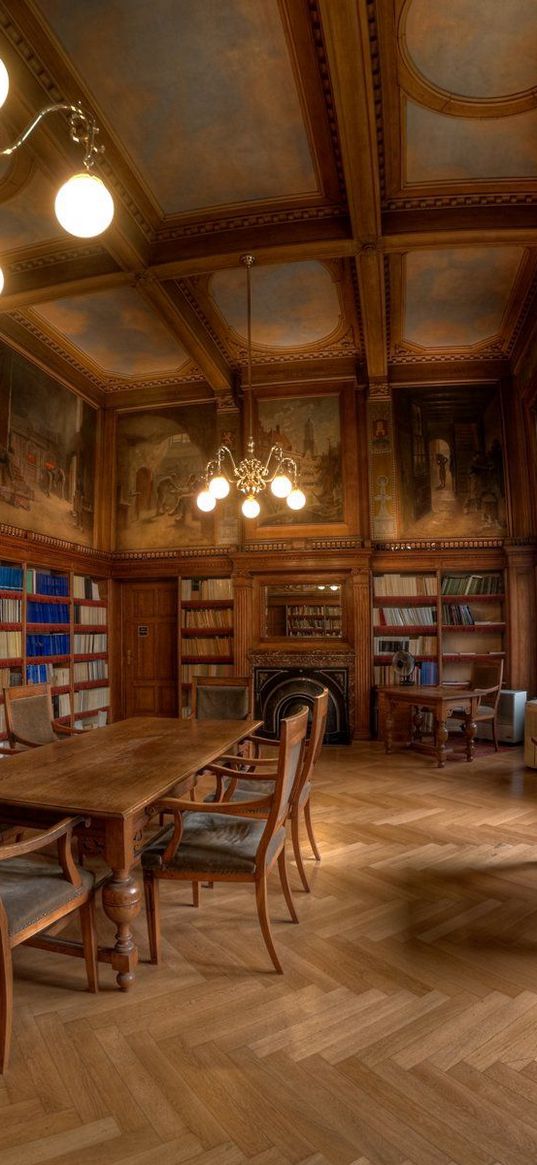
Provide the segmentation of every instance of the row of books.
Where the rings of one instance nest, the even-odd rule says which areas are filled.
[[[339,603],[328,604],[319,602],[318,604],[304,604],[288,606],[287,611],[289,616],[317,616],[322,615],[339,617],[340,606]]]
[[[57,603],[52,604],[28,599],[27,606],[27,621],[31,623],[36,623],[69,624],[70,618],[69,604]]]
[[[503,590],[503,580],[501,574],[492,574],[472,575],[450,575],[443,577],[441,594],[501,594]]]
[[[231,615],[229,609],[209,608],[196,610],[186,610],[182,612],[182,624],[184,628],[204,628],[219,627],[226,628],[230,626]]]
[[[97,660],[81,661],[75,662],[73,666],[73,678],[75,683],[81,683],[104,679],[108,679],[108,664],[106,660],[102,659],[95,659]]]
[[[374,637],[373,644],[373,650],[375,655],[393,654],[399,651],[405,651],[415,656],[424,655],[436,655],[438,644],[436,636],[417,636],[404,639],[387,639],[380,637]]]
[[[232,655],[233,651],[232,639],[226,637],[209,637],[201,639],[188,639],[183,646],[184,654],[191,656],[209,656],[214,655],[226,657]]]
[[[27,665],[26,670],[26,683],[49,683],[55,687],[69,686],[70,682],[70,667],[57,668],[50,663],[35,664]]]
[[[22,686],[22,670],[19,668],[0,668],[0,689],[8,687]]]
[[[53,705],[53,710],[55,718],[63,718],[71,715],[71,709],[70,694],[66,692],[65,694],[53,695],[52,701]]]
[[[3,622],[20,622],[22,615],[22,605],[20,599],[10,598],[0,598],[0,620]]]
[[[438,683],[438,669],[437,664],[433,662],[423,661],[418,665],[413,673],[411,678],[413,686],[436,686]],[[377,686],[395,686],[404,683],[404,678],[394,671],[391,665],[386,664],[382,665],[375,665],[373,672],[374,684]]]
[[[0,658],[18,658],[22,656],[22,634],[20,630],[0,630]]]
[[[435,575],[416,575],[392,573],[374,576],[374,596],[379,597],[395,595],[433,595],[437,595],[437,580]]]
[[[89,599],[94,600],[99,600],[100,595],[98,582],[89,577],[75,575],[73,578],[73,594],[75,598]]]
[[[181,681],[184,683],[191,683],[194,678],[198,676],[203,677],[203,676],[222,677],[233,675],[233,665],[229,664],[201,663],[194,664],[181,666]]]
[[[70,654],[70,635],[67,633],[54,633],[47,635],[31,634],[27,635],[26,650],[27,657],[42,656],[63,656]]]
[[[395,626],[399,625],[408,626],[423,624],[428,624],[432,625],[436,624],[436,608],[432,606],[417,606],[409,608],[400,607],[390,608],[387,607],[379,608],[376,614],[379,624],[383,626]]]
[[[23,581],[22,568],[19,566],[14,566],[7,564],[0,564],[0,590],[22,590]]]
[[[226,599],[232,599],[233,595],[232,583],[231,579],[187,579],[183,578],[181,581],[181,596],[182,600],[201,599],[213,600]]]
[[[451,625],[475,625],[475,619],[471,607],[467,604],[442,604],[442,619],[444,624]]]
[[[108,706],[110,702],[110,691],[108,687],[88,689],[75,692],[75,714],[84,711],[96,710]]]
[[[28,593],[35,593],[43,595],[58,596],[69,596],[69,575],[57,574],[40,571],[29,567],[26,572],[26,589]]]
[[[74,723],[74,727],[85,730],[107,726],[108,718],[108,713],[107,709],[101,709],[92,715],[83,719],[75,719]]]
[[[107,611],[105,607],[98,607],[75,604],[74,617],[75,624],[98,625],[106,625],[107,621]]]
[[[74,638],[74,654],[87,654],[106,653],[108,637],[105,633],[91,633],[75,633]]]

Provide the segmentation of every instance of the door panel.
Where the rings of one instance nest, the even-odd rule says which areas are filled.
[[[122,583],[122,639],[123,645],[122,674],[123,694],[122,705],[125,716],[177,716],[178,708],[177,684],[178,604],[177,580]]]

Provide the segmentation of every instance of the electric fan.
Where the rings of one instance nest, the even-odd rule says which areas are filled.
[[[392,667],[396,673],[400,678],[400,684],[407,686],[412,685],[414,681],[412,678],[416,665],[415,658],[409,652],[402,650],[398,650],[394,655],[392,659]]]

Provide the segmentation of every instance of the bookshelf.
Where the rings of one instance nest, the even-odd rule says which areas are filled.
[[[286,605],[286,624],[285,631],[286,635],[292,638],[341,638],[342,628],[341,607],[339,601],[333,602],[316,600],[303,603]]]
[[[233,586],[231,578],[182,578],[180,589],[180,626],[179,649],[180,685],[180,706],[181,716],[186,717],[191,714],[191,694],[193,677],[202,676],[223,677],[234,673],[234,615]]]
[[[505,658],[505,588],[503,572],[496,570],[476,572],[464,571],[432,571],[420,573],[385,573],[373,577],[373,663],[374,685],[387,685],[399,682],[391,667],[391,659],[397,650],[406,650],[414,656],[418,664],[414,678],[415,683],[428,684],[466,682],[470,677],[472,661],[486,658]]]
[[[107,583],[66,571],[56,571],[24,563],[19,565],[0,563],[0,688],[46,682],[51,685],[54,714],[61,722],[85,728],[106,723],[110,706],[108,679]],[[0,739],[6,738],[4,707],[0,702]]]

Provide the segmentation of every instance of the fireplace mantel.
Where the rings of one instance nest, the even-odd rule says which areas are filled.
[[[329,719],[326,739],[335,742],[348,742],[354,732],[354,687],[355,665],[353,649],[314,647],[303,644],[299,651],[294,644],[292,650],[271,649],[251,652],[249,657],[254,679],[256,698],[256,713],[263,716],[271,734],[278,731],[280,714],[289,714],[290,707],[301,697],[300,682],[305,679],[304,701],[311,706],[312,699],[321,685],[329,689]],[[333,730],[337,723],[337,731],[330,731],[331,722]]]

